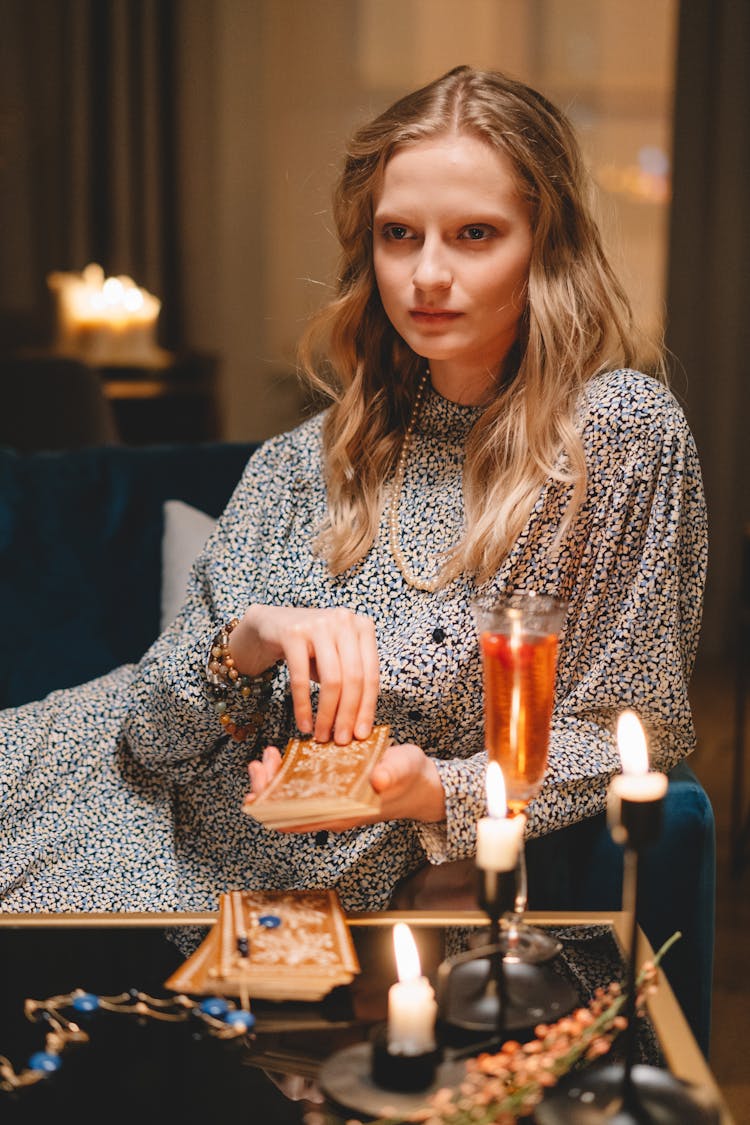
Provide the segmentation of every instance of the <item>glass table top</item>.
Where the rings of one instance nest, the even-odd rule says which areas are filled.
[[[200,1033],[198,1021],[167,1025],[104,1012],[96,1013],[85,1025],[91,1042],[65,1052],[62,1069],[50,1079],[12,1095],[0,1091],[0,1121],[30,1125],[54,1120],[85,1122],[179,1122],[185,1125],[217,1119],[247,1122],[302,1122],[321,1097],[315,1081],[321,1063],[337,1051],[366,1039],[374,1025],[386,1018],[388,987],[397,979],[391,929],[397,919],[409,922],[418,947],[423,972],[434,981],[442,959],[483,940],[483,916],[474,912],[396,912],[350,916],[350,926],[362,971],[350,986],[337,988],[319,1004],[254,1002],[255,1038],[225,1042]],[[24,1000],[44,998],[82,988],[104,996],[134,988],[160,997],[169,995],[162,984],[207,933],[213,915],[0,915],[0,1052],[19,1070],[44,1041],[44,1029],[24,1019]],[[622,915],[529,915],[533,923],[549,926],[564,945],[550,969],[572,987],[578,1005],[586,1004],[597,987],[624,976],[622,953],[625,920]],[[714,1083],[667,985],[658,994],[639,1040],[640,1059],[654,1065],[667,1065],[682,1078]]]

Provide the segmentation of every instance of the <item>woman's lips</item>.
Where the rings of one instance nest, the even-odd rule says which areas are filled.
[[[437,326],[446,324],[459,318],[462,314],[459,312],[441,309],[424,309],[417,308],[409,310],[409,314],[412,320],[421,325],[432,325]]]

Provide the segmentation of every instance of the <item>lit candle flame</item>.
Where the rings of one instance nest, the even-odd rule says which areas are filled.
[[[400,922],[395,924],[393,932],[393,937],[397,971],[399,982],[418,980],[421,976],[421,966],[418,951],[411,930],[407,924]]]
[[[50,274],[48,279],[50,286],[59,296],[67,310],[66,315],[76,320],[99,319],[105,322],[127,321],[130,317],[135,322],[156,318],[160,308],[159,300],[139,286],[129,276],[106,277],[101,266],[91,263],[80,274],[56,273]]]
[[[101,366],[168,366],[173,358],[156,344],[156,326],[161,304],[157,298],[138,286],[129,276],[106,277],[103,268],[92,262],[81,273],[56,271],[49,274],[47,280],[56,304],[56,330],[55,351]]]
[[[123,284],[118,277],[110,277],[105,280],[102,287],[102,292],[105,304],[112,307],[116,307],[122,304],[125,291]]]
[[[644,774],[648,772],[649,763],[645,737],[642,726],[636,714],[629,710],[624,712],[619,716],[617,728],[617,743],[622,762],[623,773],[630,774]]]
[[[497,761],[489,761],[486,777],[487,806],[489,816],[493,818],[503,818],[507,816],[507,806],[506,789],[502,769]]]
[[[139,287],[129,289],[125,289],[123,293],[123,303],[125,307],[129,312],[133,312],[137,311],[143,307],[145,303],[143,292]]]

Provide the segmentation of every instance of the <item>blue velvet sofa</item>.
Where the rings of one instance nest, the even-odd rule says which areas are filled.
[[[177,498],[216,517],[225,505],[253,447],[247,444],[219,443],[189,446],[103,447],[72,452],[19,454],[0,449],[0,708],[43,697],[50,690],[80,683],[124,662],[138,659],[159,631],[163,502]],[[706,794],[686,764],[681,764],[671,775],[663,836],[645,857],[640,922],[655,947],[678,928],[685,936],[669,954],[666,972],[704,1051],[708,1043],[714,926],[714,820]],[[539,909],[612,910],[621,907],[622,851],[612,843],[602,815],[528,845],[530,907]],[[452,871],[440,869],[437,884],[417,878],[399,892],[404,905],[436,906],[436,893],[455,902],[474,890],[467,864]]]

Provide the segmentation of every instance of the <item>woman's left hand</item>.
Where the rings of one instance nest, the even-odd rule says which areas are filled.
[[[388,746],[373,770],[370,780],[372,787],[380,797],[381,806],[379,811],[350,819],[324,821],[289,831],[300,832],[312,832],[326,830],[335,832],[370,823],[400,819],[410,819],[426,822],[439,822],[445,818],[445,795],[438,771],[433,760],[414,744],[396,744]],[[246,798],[244,804],[245,810],[252,813],[252,802],[263,792],[281,766],[281,756],[277,747],[266,747],[262,760],[249,763],[248,769],[253,790]]]

